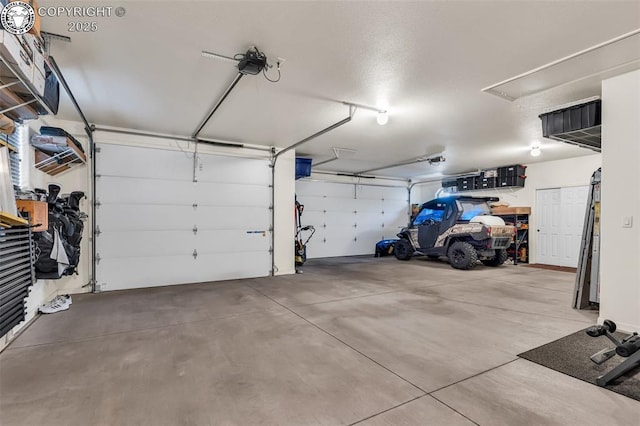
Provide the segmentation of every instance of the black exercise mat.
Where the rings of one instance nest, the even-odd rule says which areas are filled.
[[[596,378],[604,374],[625,360],[617,354],[599,366],[590,360],[590,356],[605,348],[613,348],[614,344],[604,336],[590,337],[583,330],[518,355],[518,356],[543,366],[595,385]],[[635,368],[604,387],[607,389],[634,399],[640,401],[640,368]],[[627,336],[623,333],[615,332],[614,335],[620,340]]]

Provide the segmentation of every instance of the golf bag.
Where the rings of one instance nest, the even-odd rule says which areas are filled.
[[[46,231],[33,233],[36,247],[36,258],[35,267],[37,279],[57,279],[65,275],[77,274],[77,268],[80,258],[80,245],[84,228],[84,221],[87,215],[79,210],[79,200],[84,197],[84,193],[79,191],[73,192],[67,197],[59,199],[60,186],[51,183],[47,197],[48,207],[48,220],[49,226]],[[64,251],[64,257],[58,251],[61,247]],[[66,257],[66,261],[59,261]]]

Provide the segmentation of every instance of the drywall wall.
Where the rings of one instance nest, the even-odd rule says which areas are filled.
[[[615,321],[620,329],[627,331],[640,331],[640,237],[640,191],[637,186],[640,181],[640,82],[640,70],[603,81],[602,87],[602,117],[603,157],[601,221],[601,274],[600,297],[600,320],[609,319]],[[625,227],[624,218],[631,218],[632,222],[629,227]]]
[[[436,197],[438,192],[442,187],[441,183],[441,179],[437,179],[439,180],[434,180],[415,184],[412,188],[411,195],[411,204],[421,204],[430,200]]]
[[[30,132],[26,132],[21,148],[24,168],[22,177],[23,189],[46,188],[49,183],[56,183],[62,187],[61,194],[67,194],[73,191],[83,191],[89,198],[80,202],[81,210],[90,214],[91,207],[90,180],[91,172],[89,164],[80,166],[54,177],[35,169],[34,164],[34,150],[29,143],[29,135],[38,131],[41,125],[46,125],[64,128],[81,142],[87,152],[88,139],[79,123],[64,121],[48,117],[43,119],[27,122]],[[78,275],[64,277],[58,280],[37,280],[31,288],[26,301],[27,312],[25,321],[20,324],[0,339],[0,350],[12,340],[16,334],[36,316],[39,307],[60,294],[76,294],[90,291],[91,257],[91,244],[90,240],[91,216],[85,224],[81,249],[81,256],[78,268]]]
[[[595,153],[591,155],[561,160],[535,163],[528,165],[526,172],[527,178],[524,188],[497,189],[482,191],[467,191],[462,194],[497,197],[513,206],[531,206],[530,229],[536,229],[536,191],[542,189],[590,185],[591,174],[602,165],[602,154]],[[432,199],[438,189],[432,183],[422,187],[421,195],[424,201]],[[530,263],[537,263],[535,248],[537,243],[536,233],[532,232],[530,236]]]
[[[294,216],[295,194],[295,150],[291,150],[278,157],[275,167],[274,188],[274,275],[283,275],[295,273],[294,256],[294,245],[295,231]]]

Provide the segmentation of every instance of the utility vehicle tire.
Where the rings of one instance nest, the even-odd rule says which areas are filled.
[[[469,243],[461,241],[457,241],[451,245],[448,251],[448,256],[449,262],[453,268],[464,270],[470,269],[477,263],[478,259],[477,253],[474,247]]]
[[[402,260],[409,260],[413,257],[414,250],[411,244],[407,239],[401,239],[395,242],[394,249],[394,254],[397,259]]]
[[[506,250],[504,249],[497,249],[494,257],[490,259],[482,260],[481,261],[484,265],[493,267],[497,267],[502,265],[507,259],[508,255]]]

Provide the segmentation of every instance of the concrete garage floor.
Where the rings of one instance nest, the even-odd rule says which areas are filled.
[[[569,308],[574,274],[516,266],[458,271],[441,262],[419,258],[403,263],[392,258],[353,257],[309,261],[301,275],[147,289],[76,296],[70,311],[41,317],[0,355],[0,424],[5,425],[242,425],[265,424],[298,425],[502,425],[637,425],[640,403],[518,358],[517,354],[584,328],[597,320],[595,312],[578,312]]]

